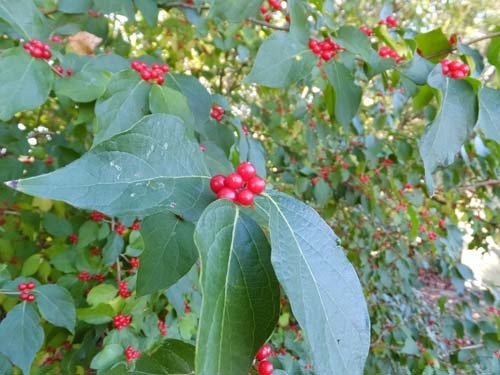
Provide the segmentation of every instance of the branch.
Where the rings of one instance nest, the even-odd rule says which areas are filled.
[[[277,30],[285,31],[289,31],[289,27],[287,26],[280,26],[274,25],[270,23],[264,21],[258,20],[254,18],[248,18],[247,21],[254,24],[269,28]]]
[[[500,180],[494,179],[490,179],[488,180],[487,180],[475,183],[469,185],[459,186],[458,189],[463,190],[474,190],[479,187],[493,186],[500,185]]]
[[[485,40],[490,39],[492,39],[496,37],[500,37],[500,32],[494,32],[496,33],[487,34],[477,38],[471,40],[467,42],[461,44],[468,46],[475,43]],[[428,59],[431,58],[436,57],[450,53],[456,50],[457,48],[458,47],[454,47],[432,54],[421,57]]]

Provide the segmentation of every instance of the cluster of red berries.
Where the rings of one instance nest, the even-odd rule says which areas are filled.
[[[95,210],[91,212],[90,217],[91,220],[97,222],[99,222],[103,220],[107,217],[106,215],[98,211]]]
[[[210,115],[213,119],[219,122],[221,122],[225,113],[224,109],[220,106],[216,104],[213,104],[211,108]]]
[[[140,222],[137,218],[132,224],[130,228],[131,230],[135,230],[136,231],[140,230],[141,227]]]
[[[310,38],[308,44],[311,51],[322,59],[328,61],[336,56],[338,52],[342,51],[344,49],[340,45],[331,40],[331,38],[326,38],[322,41],[319,41],[313,38]]]
[[[31,281],[24,283],[20,283],[17,287],[20,292],[21,292],[20,297],[20,299],[24,301],[31,302],[35,301],[36,298],[34,294],[28,292],[35,288],[35,283]]]
[[[470,69],[468,65],[460,61],[454,60],[443,59],[440,63],[442,68],[442,74],[451,78],[456,79],[462,79],[466,77],[469,73]]]
[[[50,46],[36,39],[32,39],[32,40],[24,44],[23,47],[31,56],[35,58],[49,60],[52,56],[52,54],[50,50]]]
[[[132,268],[136,268],[136,269],[138,268],[140,263],[139,258],[133,257],[134,258],[130,258],[129,262],[132,267]]]
[[[398,63],[402,60],[402,57],[394,50],[387,46],[383,46],[379,49],[378,53],[380,57],[385,58],[390,58],[394,60]]]
[[[389,16],[384,19],[386,20],[381,20],[379,21],[379,25],[386,25],[391,28],[398,27],[399,23],[397,19],[396,18],[392,16]]]
[[[268,11],[270,10],[281,11],[282,9],[281,2],[278,0],[268,0],[269,5],[270,9],[269,9],[263,4],[260,6],[259,10],[263,17],[266,22],[270,22],[272,18],[272,14]]]
[[[119,295],[123,298],[128,298],[131,294],[131,293],[128,288],[128,282],[126,281],[120,281],[119,284]]]
[[[86,271],[82,271],[78,273],[78,278],[80,281],[87,282],[94,280],[100,283],[104,282],[105,280],[105,276],[102,274],[98,274],[92,275],[88,272]]]
[[[113,318],[113,322],[116,329],[120,330],[130,325],[132,320],[132,316],[128,315],[119,314]]]
[[[165,80],[164,75],[168,73],[170,69],[167,64],[158,64],[154,63],[149,67],[144,61],[133,60],[131,63],[131,68],[139,73],[144,81],[147,81],[156,83],[161,86]]]
[[[271,356],[273,351],[272,350],[271,346],[268,344],[264,344],[259,350],[256,355],[256,360],[259,361],[257,368],[259,375],[272,375],[274,368],[273,364],[269,361],[266,359]]]
[[[134,360],[139,358],[141,354],[142,353],[138,350],[133,349],[130,345],[125,349],[124,354],[128,363]]]
[[[244,206],[249,206],[253,204],[255,195],[261,194],[265,189],[266,185],[265,181],[260,177],[256,175],[256,170],[252,163],[248,162],[243,162],[237,166],[236,171],[227,176],[221,175],[216,175],[211,178],[210,182],[210,186],[213,192],[217,194],[217,198],[230,200]]]
[[[371,37],[373,34],[373,30],[370,28],[366,26],[363,25],[359,27],[360,32],[361,31],[369,37]]]
[[[72,76],[72,69],[70,68],[65,69],[61,66],[59,65],[55,65],[54,67],[54,71],[61,76],[67,75],[65,76],[70,77]]]
[[[160,332],[160,335],[165,336],[168,334],[167,327],[166,328],[166,324],[162,319],[158,320],[158,328]]]
[[[73,233],[68,236],[68,241],[73,244],[76,244],[77,243],[79,239],[77,234]]]
[[[124,224],[120,222],[116,222],[113,229],[115,232],[121,236],[126,232],[127,228]]]

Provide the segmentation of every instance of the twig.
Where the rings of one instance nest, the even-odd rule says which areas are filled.
[[[289,27],[287,26],[280,26],[274,25],[270,23],[253,18],[248,18],[247,21],[249,21],[251,23],[265,27],[277,30],[285,31],[289,31]]]
[[[11,215],[16,216],[20,216],[20,213],[16,211],[12,211],[8,210],[2,211],[0,209],[0,214]]]
[[[459,185],[458,189],[463,190],[474,190],[479,187],[492,186],[500,185],[500,180],[496,179],[490,179],[488,180],[487,180],[468,185],[460,186]]]
[[[467,46],[484,40],[491,39],[496,37],[500,37],[500,32],[496,32],[494,33],[488,34],[471,40],[467,42],[462,44]],[[454,47],[432,54],[421,57],[428,59],[431,58],[436,57],[450,53],[456,50],[457,48],[458,47]]]

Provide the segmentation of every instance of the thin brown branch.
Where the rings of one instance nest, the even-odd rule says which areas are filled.
[[[274,25],[270,23],[253,18],[248,18],[247,21],[254,24],[269,28],[282,31],[289,31],[289,27],[287,26],[280,26]]]
[[[462,186],[459,186],[458,189],[463,190],[474,190],[479,187],[492,186],[500,185],[500,180],[496,179],[490,179],[488,180],[487,180],[471,184]]]
[[[468,46],[475,43],[485,40],[492,39],[496,37],[500,37],[500,32],[494,32],[496,33],[487,34],[477,38],[469,40],[468,42],[462,44]],[[427,59],[445,55],[454,51],[458,48],[457,47],[453,47],[433,54],[422,56],[422,57]]]

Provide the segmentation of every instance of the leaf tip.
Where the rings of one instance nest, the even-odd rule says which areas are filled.
[[[17,190],[18,185],[19,181],[20,180],[11,180],[3,183],[10,188],[15,189],[13,190]]]

